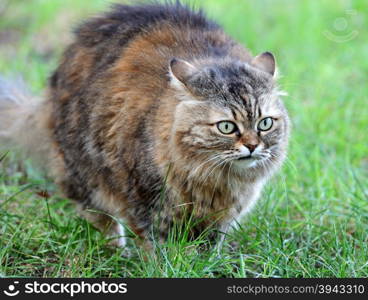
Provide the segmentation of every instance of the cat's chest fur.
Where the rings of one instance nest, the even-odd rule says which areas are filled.
[[[169,177],[168,185],[171,185],[169,196],[171,199],[172,205],[177,207],[188,206],[191,208],[191,212],[197,217],[211,216],[212,219],[230,222],[235,221],[252,208],[259,196],[265,180],[258,178],[240,178],[228,177],[227,173],[220,172],[208,178],[187,178],[182,182],[180,176]]]

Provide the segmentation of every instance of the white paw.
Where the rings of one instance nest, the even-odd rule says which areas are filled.
[[[119,223],[118,222],[117,231],[117,237],[118,235],[117,242],[117,246],[123,248],[126,246],[127,240],[125,234],[125,230],[124,226]]]

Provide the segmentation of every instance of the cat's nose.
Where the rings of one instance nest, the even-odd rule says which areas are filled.
[[[248,143],[243,145],[246,146],[249,150],[251,154],[256,148],[257,148],[258,144],[254,143]]]

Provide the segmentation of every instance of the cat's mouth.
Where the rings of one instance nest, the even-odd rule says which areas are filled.
[[[238,160],[248,160],[254,158],[253,156],[249,155],[247,156],[243,156],[236,159]]]

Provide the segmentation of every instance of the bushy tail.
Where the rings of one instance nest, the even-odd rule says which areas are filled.
[[[21,80],[8,81],[0,77],[0,148],[2,151],[7,150],[21,150],[22,153],[32,158],[40,158],[44,162],[49,157],[50,147],[50,140],[46,122],[48,117],[45,102],[41,99],[31,96],[27,90],[23,81]]]

